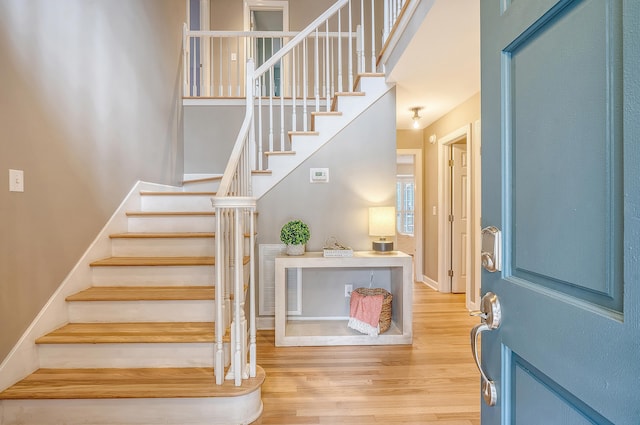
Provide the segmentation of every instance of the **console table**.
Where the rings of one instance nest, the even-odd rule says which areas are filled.
[[[361,345],[412,344],[412,298],[413,293],[412,270],[412,258],[408,255],[398,251],[386,254],[377,254],[370,251],[354,252],[353,257],[324,257],[322,252],[308,252],[301,256],[278,256],[275,260],[275,342],[278,346]],[[348,320],[292,320],[287,316],[286,295],[286,283],[287,269],[309,269],[307,273],[320,272],[324,269],[389,269],[390,282],[385,283],[393,297],[392,304],[392,319],[390,329],[376,337],[365,335],[347,327]]]

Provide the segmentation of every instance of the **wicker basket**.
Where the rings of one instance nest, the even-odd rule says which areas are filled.
[[[392,296],[389,292],[382,288],[366,288],[363,287],[353,290],[363,296],[378,295],[383,294],[383,300],[382,307],[380,315],[379,323],[380,333],[383,333],[389,329],[391,324],[391,319],[392,311],[391,313]]]

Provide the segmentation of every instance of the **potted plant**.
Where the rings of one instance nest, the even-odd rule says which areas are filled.
[[[282,227],[280,237],[281,241],[287,245],[287,255],[303,255],[305,251],[305,244],[310,238],[310,232],[307,224],[300,220],[291,220]]]

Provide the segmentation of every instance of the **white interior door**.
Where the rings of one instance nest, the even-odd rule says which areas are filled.
[[[469,202],[470,198],[468,174],[468,160],[466,140],[451,145],[452,168],[451,193],[451,214],[452,218],[451,225],[451,248],[452,292],[457,293],[466,293],[469,268]]]

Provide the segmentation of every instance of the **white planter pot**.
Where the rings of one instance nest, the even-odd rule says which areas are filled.
[[[291,245],[293,244],[287,244],[287,246],[286,251],[287,255],[294,256],[304,255],[305,251],[305,244]]]

